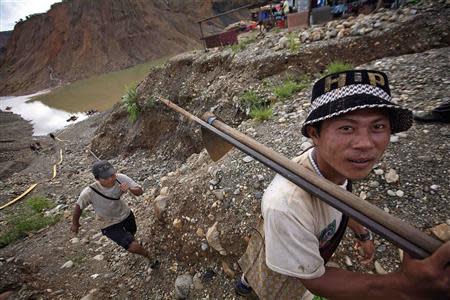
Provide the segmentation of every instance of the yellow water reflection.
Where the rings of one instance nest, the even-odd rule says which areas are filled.
[[[124,70],[112,72],[77,81],[65,86],[53,90],[49,93],[36,96],[32,100],[37,100],[45,104],[50,107],[74,113],[79,112],[84,112],[93,109],[100,111],[107,110],[120,100],[125,93],[126,88],[144,79],[149,72],[151,68],[162,64],[166,59],[162,59],[138,65]]]

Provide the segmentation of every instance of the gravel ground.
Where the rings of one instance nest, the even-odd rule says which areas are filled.
[[[136,179],[146,189],[143,197],[127,199],[135,213],[138,224],[138,237],[161,262],[160,270],[151,270],[145,260],[129,254],[99,235],[92,211],[88,211],[82,220],[82,231],[76,238],[69,233],[70,211],[80,190],[93,180],[88,167],[94,160],[87,150],[99,124],[109,113],[96,115],[57,134],[64,142],[47,141],[51,147],[31,167],[5,180],[0,189],[2,203],[22,192],[32,182],[41,181],[34,194],[42,194],[61,205],[54,213],[62,213],[66,217],[61,222],[0,250],[0,290],[15,289],[17,298],[41,297],[45,299],[78,299],[86,295],[100,299],[169,299],[175,297],[175,281],[181,275],[189,275],[193,282],[190,292],[190,299],[234,299],[233,282],[238,273],[237,260],[244,251],[249,234],[259,215],[262,194],[274,175],[272,171],[235,149],[218,162],[212,162],[205,150],[191,155],[187,161],[159,157],[144,150],[119,155],[111,160],[119,170]],[[392,136],[392,142],[386,154],[367,179],[355,183],[354,193],[426,232],[436,225],[450,222],[449,206],[450,183],[448,155],[450,148],[450,126],[442,124],[415,124],[407,133]],[[415,54],[381,59],[359,67],[380,69],[388,73],[394,98],[400,104],[415,110],[430,109],[450,97],[448,70],[450,66],[450,48],[442,48]],[[311,85],[284,102],[275,103],[273,119],[262,122],[247,120],[238,125],[239,130],[288,157],[294,157],[304,150],[311,141],[301,136],[299,129],[308,109]],[[343,268],[364,272],[396,271],[400,264],[398,249],[380,237],[376,238],[376,262],[365,267],[359,263],[357,251],[353,250],[354,237],[348,232],[332,261]],[[217,240],[226,252],[226,256],[219,254],[215,245],[204,236],[216,222],[220,234]],[[64,160],[55,179],[48,182],[49,167],[59,159],[59,149],[63,150]],[[7,215],[21,208],[20,204],[1,212],[0,222],[7,225]],[[167,206],[160,217],[154,209],[155,204],[163,202],[161,195],[166,195]],[[386,176],[390,169],[394,169],[399,179],[388,183]],[[74,264],[68,268],[60,268],[70,261]]]

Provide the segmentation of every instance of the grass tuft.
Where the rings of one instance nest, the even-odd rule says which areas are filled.
[[[46,198],[42,196],[37,196],[31,198],[26,201],[26,205],[31,208],[31,209],[37,213],[41,213],[42,212],[46,209],[52,208],[55,206],[54,203],[53,203]]]
[[[267,120],[271,119],[273,115],[273,111],[271,107],[272,106],[261,106],[263,107],[252,108],[254,109],[250,110],[250,114],[249,114],[252,119],[255,119],[260,121]]]
[[[0,241],[0,248],[4,247],[13,242],[19,239],[26,237],[30,232],[34,232],[53,224],[57,223],[60,219],[62,215],[48,216],[44,216],[43,211],[54,206],[52,202],[44,197],[38,196],[39,197],[34,197],[27,200],[21,211],[12,215],[7,218],[7,224],[1,228]]]
[[[253,90],[249,90],[244,92],[241,97],[241,104],[246,110],[246,112],[251,118],[259,120],[266,120],[271,118],[273,113],[272,111],[271,104],[269,101],[260,96]]]
[[[350,63],[346,63],[341,61],[333,61],[335,62],[330,63],[322,74],[322,77],[331,74],[349,70],[353,69],[353,67]]]
[[[300,41],[297,34],[293,32],[292,32],[287,35],[288,42],[288,49],[289,49],[291,53],[298,53],[300,48]]]
[[[245,108],[250,109],[251,107],[258,106],[265,102],[263,98],[258,95],[257,94],[256,92],[252,90],[248,90],[243,93],[241,97],[241,106],[242,104]]]
[[[288,80],[281,85],[274,88],[274,93],[279,99],[284,100],[292,96],[293,94],[298,92],[302,90],[307,86],[308,82],[306,79],[302,79],[301,81],[297,82],[293,80]]]

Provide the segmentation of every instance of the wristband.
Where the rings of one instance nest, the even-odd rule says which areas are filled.
[[[363,242],[366,241],[373,240],[373,238],[372,234],[370,230],[367,230],[367,232],[362,234],[354,233],[356,239]]]

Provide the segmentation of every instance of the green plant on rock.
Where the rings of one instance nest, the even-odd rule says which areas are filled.
[[[156,103],[156,98],[152,96],[148,96],[146,101],[145,103],[145,107],[149,109],[151,109],[155,107]]]
[[[37,196],[31,198],[26,201],[26,205],[31,208],[31,209],[37,213],[41,213],[42,212],[46,209],[52,208],[56,205],[46,198],[42,196]]]
[[[261,121],[271,119],[273,115],[273,111],[270,105],[266,106],[256,107],[251,110],[249,114],[252,119],[255,119]]]
[[[260,96],[253,90],[248,90],[243,93],[240,100],[242,106],[245,108],[246,112],[251,118],[259,120],[265,120],[270,119],[273,113],[271,107],[271,103],[267,100]]]
[[[302,79],[302,80],[298,82],[293,80],[289,80],[285,81],[282,85],[275,87],[273,92],[279,99],[284,100],[292,96],[293,94],[298,92],[302,90],[307,86],[308,82],[306,79]]]
[[[288,41],[288,49],[289,49],[291,53],[298,53],[300,48],[300,41],[296,33],[292,32],[290,33],[289,33],[287,37]]]
[[[262,98],[254,91],[252,90],[248,90],[243,93],[240,99],[241,105],[247,109],[249,109],[254,106],[258,106],[263,102],[264,102]]]
[[[54,203],[42,196],[40,196],[31,198],[22,206],[20,211],[12,215],[7,217],[7,224],[1,228],[0,241],[0,248],[4,247],[12,242],[27,236],[28,233],[37,231],[43,228],[56,223],[61,219],[61,215],[47,216],[44,215],[44,210],[53,207]]]
[[[353,69],[353,68],[352,64],[343,62],[338,60],[331,63],[330,63],[322,74],[322,76],[324,76],[335,73],[349,70]]]
[[[127,87],[126,93],[122,98],[123,102],[125,103],[129,118],[129,119],[133,124],[138,119],[141,109],[138,102],[138,96],[137,87],[138,86],[134,85],[128,88]]]

